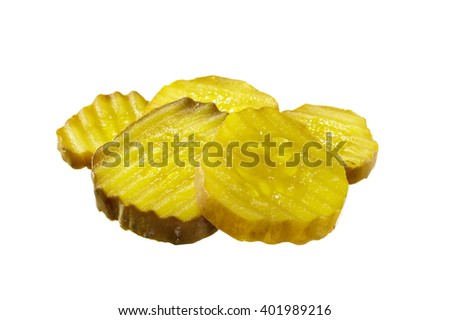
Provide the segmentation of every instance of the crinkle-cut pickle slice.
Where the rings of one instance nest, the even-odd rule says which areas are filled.
[[[64,160],[75,169],[79,169],[85,167],[91,167],[91,163],[92,157],[98,147],[111,140],[131,123],[143,116],[148,110],[148,102],[139,93],[132,91],[128,95],[124,95],[118,92],[108,95],[98,95],[92,104],[83,108],[75,115],[68,120],[65,125],[57,130],[58,142],[58,148]]]
[[[346,142],[338,152],[345,164],[348,181],[352,184],[368,177],[376,162],[378,150],[378,143],[373,139],[370,131],[366,124],[366,120],[352,111],[332,107],[306,104],[292,111],[284,111],[285,114],[306,125],[318,141],[319,140],[324,146],[326,143],[326,136],[328,132],[332,134],[333,145],[337,145],[342,141]]]
[[[246,82],[232,79],[215,76],[209,76],[188,80],[179,80],[163,87],[150,102],[150,108],[156,108],[184,97],[189,97],[197,101],[204,102],[214,102],[219,110],[227,112],[236,112],[248,108],[253,108],[258,109],[264,107],[268,107],[278,109],[278,104],[274,98],[269,95],[258,90]]]
[[[179,148],[179,157],[174,157],[175,148],[170,145],[177,139],[181,142],[189,141],[189,135],[194,134],[192,141],[203,143],[210,141],[227,114],[220,112],[213,103],[204,104],[196,102],[189,98],[185,98],[154,110],[128,127],[111,142],[99,148],[93,158],[93,178],[98,209],[104,212],[108,218],[119,221],[121,226],[147,238],[179,244],[192,243],[208,236],[215,232],[216,228],[202,216],[196,203],[194,184],[195,169],[193,160],[199,161],[201,156],[201,148],[194,148],[194,157],[189,158],[188,148]],[[168,143],[167,152],[164,158],[164,143]],[[167,157],[167,165],[163,162]]]
[[[242,146],[247,142],[257,142],[258,146],[240,149],[236,148],[231,149],[232,161],[227,161],[225,153],[219,166],[207,166],[204,162],[196,174],[197,200],[202,213],[213,225],[238,240],[251,241],[261,241],[271,244],[283,242],[302,244],[314,239],[321,239],[333,230],[346,198],[348,186],[344,168],[334,161],[329,167],[325,165],[324,156],[312,149],[308,158],[308,163],[322,160],[323,166],[307,166],[305,161],[300,161],[298,165],[293,166],[296,152],[301,154],[304,144],[314,141],[306,127],[273,109],[264,108],[259,110],[249,109],[230,114],[223,123],[214,139],[224,147],[237,142]],[[267,134],[277,146],[266,153],[261,144]],[[244,166],[241,161],[253,163],[253,157],[249,157],[247,150],[256,154],[260,160],[257,166]],[[292,143],[292,147],[286,148],[284,152],[277,152],[283,143]],[[264,161],[265,155],[271,155],[269,161]],[[271,161],[275,162],[277,167],[271,167]],[[292,167],[288,167],[288,162],[292,162]]]

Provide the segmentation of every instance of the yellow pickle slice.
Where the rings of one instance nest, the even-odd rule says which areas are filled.
[[[205,153],[201,168],[196,171],[196,187],[197,201],[201,212],[213,225],[236,239],[246,241],[261,241],[271,244],[286,242],[301,244],[324,237],[333,230],[346,198],[348,187],[345,170],[337,161],[326,161],[326,154],[317,146],[320,142],[314,139],[307,127],[282,113],[270,108],[248,109],[228,115],[213,140],[224,148],[224,152],[213,159],[206,159]]]
[[[269,95],[258,90],[246,82],[239,80],[230,79],[216,76],[208,76],[189,80],[179,80],[163,87],[150,102],[150,107],[154,109],[161,106],[184,97],[189,97],[200,102],[210,102],[215,103],[219,110],[227,112],[236,112],[248,108],[253,108],[258,109],[264,107],[268,107],[278,109],[278,104],[274,98]]]
[[[109,95],[98,95],[92,104],[85,107],[67,121],[64,126],[57,130],[58,144],[58,148],[64,161],[76,169],[87,167],[91,168],[91,163],[92,157],[98,147],[111,140],[131,123],[142,117],[148,111],[148,102],[138,93],[133,91],[126,95],[116,92]]]
[[[378,151],[378,143],[372,138],[372,134],[366,124],[366,120],[352,111],[332,107],[306,104],[292,111],[285,111],[284,114],[306,125],[315,138],[319,140],[324,145],[326,145],[327,135],[332,138],[333,144],[342,146],[339,150],[339,154],[346,165],[346,172],[349,183],[352,184],[368,177],[376,162]]]
[[[196,102],[189,98],[184,98],[154,110],[128,127],[111,142],[100,147],[94,155],[92,172],[98,209],[104,212],[108,218],[119,221],[122,228],[130,230],[143,237],[178,244],[193,243],[214,233],[216,229],[201,214],[196,202],[194,186],[195,165],[200,161],[202,149],[196,146],[186,147],[188,141],[198,144],[210,141],[227,115],[219,111],[214,104]]]

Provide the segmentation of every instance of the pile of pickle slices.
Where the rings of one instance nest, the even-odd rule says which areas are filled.
[[[121,227],[144,237],[175,244],[193,243],[211,235],[219,229],[236,239],[244,241],[261,241],[271,244],[286,242],[302,244],[323,238],[333,230],[344,204],[349,185],[368,177],[376,162],[378,145],[373,139],[364,119],[352,111],[326,106],[304,105],[294,110],[281,112],[275,99],[243,81],[211,76],[189,80],[178,80],[162,88],[150,102],[134,91],[126,95],[119,93],[97,96],[92,104],[82,109],[57,130],[58,148],[64,160],[74,168],[91,168],[98,209],[110,219],[119,221]]]

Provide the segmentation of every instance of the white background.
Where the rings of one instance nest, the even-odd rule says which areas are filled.
[[[117,307],[225,305],[258,308],[265,304],[331,304],[332,314],[328,319],[449,319],[450,274],[449,251],[450,240],[448,118],[450,79],[449,12],[443,1],[159,1],[52,2],[42,1],[0,1],[1,172],[0,277],[0,319],[119,319]],[[96,209],[89,169],[74,171],[62,161],[56,147],[56,129],[83,106],[90,104],[97,94],[137,90],[149,100],[163,85],[178,79],[188,79],[211,74],[243,79],[274,96],[283,109],[294,108],[304,103],[325,104],[352,109],[365,117],[380,147],[378,163],[369,179],[351,187],[344,210],[336,230],[323,240],[300,246],[285,244],[271,246],[260,243],[240,243],[220,232],[194,245],[174,246],[141,238],[109,221]]]

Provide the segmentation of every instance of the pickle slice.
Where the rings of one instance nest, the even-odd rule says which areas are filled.
[[[325,146],[327,133],[331,133],[333,145],[337,145],[343,141],[345,142],[342,146],[338,153],[346,165],[346,172],[349,183],[353,184],[363,179],[368,177],[376,162],[378,150],[378,144],[373,138],[364,118],[349,110],[345,110],[333,107],[306,104],[292,111],[284,111],[285,114],[306,125],[315,137]]]
[[[147,238],[179,244],[192,243],[208,236],[215,232],[216,228],[202,216],[196,202],[194,186],[195,165],[201,157],[201,149],[189,142],[202,143],[209,141],[227,115],[219,111],[214,104],[196,102],[189,98],[184,98],[154,110],[128,127],[111,142],[104,145],[98,149],[93,158],[93,178],[98,210],[103,211],[110,220],[118,220],[121,226]],[[175,143],[179,146],[184,143],[185,147],[175,147]],[[188,141],[191,147],[187,146]]]
[[[201,167],[196,173],[196,187],[197,201],[203,215],[216,227],[238,240],[251,241],[261,241],[272,244],[283,242],[302,244],[315,239],[321,239],[333,230],[346,198],[348,186],[344,168],[335,162],[327,166],[323,154],[317,149],[304,147],[312,143],[317,144],[305,126],[289,117],[273,109],[265,108],[259,110],[249,109],[228,115],[213,140],[223,146],[226,150],[214,165],[209,165],[215,161],[206,161],[205,156]],[[309,151],[307,157],[303,151],[305,148]],[[268,144],[276,144],[268,149]],[[231,147],[237,144],[241,147]],[[320,166],[317,161],[323,161]],[[262,144],[267,139],[268,143]]]
[[[269,95],[258,90],[246,82],[239,80],[230,79],[216,76],[209,76],[188,80],[179,80],[163,87],[156,95],[150,103],[150,108],[156,108],[184,97],[189,97],[197,101],[204,102],[214,102],[219,110],[227,112],[236,112],[248,108],[253,108],[258,109],[264,107],[270,107],[278,110],[278,104],[274,98]]]
[[[57,130],[58,142],[58,148],[64,160],[75,169],[86,167],[91,167],[91,163],[92,157],[98,147],[111,140],[131,123],[142,117],[148,110],[148,102],[138,93],[133,91],[126,95],[116,92],[109,95],[98,95],[92,104],[83,108],[75,115],[68,120],[65,125]]]

